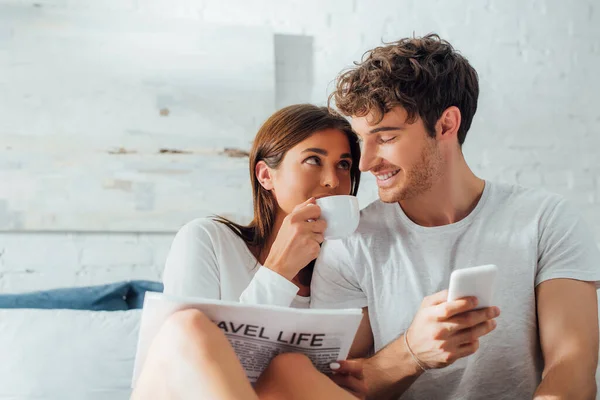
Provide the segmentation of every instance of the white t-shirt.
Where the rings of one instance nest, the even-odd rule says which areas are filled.
[[[311,298],[297,296],[298,288],[295,284],[273,271],[260,265],[243,240],[224,224],[207,218],[202,218],[191,221],[181,228],[174,238],[167,260],[163,276],[164,293],[179,296],[186,296],[233,301],[250,304],[264,304],[300,308],[308,308]]]
[[[376,201],[361,212],[361,221],[355,234],[344,240],[325,241],[316,264],[311,287],[312,308],[347,308],[368,306],[376,352],[393,341],[408,328],[424,297],[448,288],[450,273],[456,269],[486,264],[497,264],[499,271],[496,282],[495,303],[501,310],[496,330],[480,339],[480,348],[474,355],[459,360],[447,368],[427,371],[411,387],[401,399],[530,399],[541,379],[543,365],[537,330],[535,286],[544,281],[555,278],[569,278],[586,281],[600,281],[600,253],[590,233],[576,212],[559,196],[523,187],[486,182],[483,194],[475,209],[465,218],[457,223],[436,227],[423,227],[412,222],[397,203],[389,204]]]

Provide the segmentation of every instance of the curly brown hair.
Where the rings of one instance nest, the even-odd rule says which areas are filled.
[[[401,106],[408,112],[408,123],[416,122],[417,116],[421,117],[430,136],[435,137],[435,124],[448,107],[455,106],[460,110],[462,118],[458,133],[458,142],[462,146],[476,111],[479,92],[478,75],[467,59],[458,53],[449,42],[443,40],[436,34],[429,34],[423,37],[406,38],[378,47],[365,53],[360,62],[354,62],[355,66],[341,73],[338,77],[335,91],[329,96],[329,105],[333,98],[338,109],[347,116],[360,116],[373,115],[375,124],[381,122],[385,113],[397,106]]]

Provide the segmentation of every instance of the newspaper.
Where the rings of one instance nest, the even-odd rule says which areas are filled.
[[[273,358],[280,353],[295,352],[304,354],[310,358],[317,369],[324,373],[330,373],[329,364],[334,361],[346,359],[363,314],[360,309],[324,310],[299,309],[265,305],[250,305],[226,301],[178,297],[151,292],[146,292],[140,326],[132,383],[134,387],[143,366],[149,346],[166,318],[177,311],[192,308],[200,310],[218,326],[229,340],[247,374],[249,381],[254,383]]]

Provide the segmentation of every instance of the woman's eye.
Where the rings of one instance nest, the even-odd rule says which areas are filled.
[[[350,170],[351,166],[351,163],[348,161],[344,160],[340,162],[339,165],[340,168],[346,170]]]
[[[305,162],[312,165],[320,165],[320,159],[318,157],[314,156],[313,156],[306,159]]]

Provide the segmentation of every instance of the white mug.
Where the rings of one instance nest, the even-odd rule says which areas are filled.
[[[321,218],[327,222],[327,227],[324,233],[324,240],[336,239],[340,239],[348,236],[354,232],[358,226],[359,222],[360,212],[358,201],[355,196],[347,195],[336,195],[317,199],[316,204],[321,208]]]

